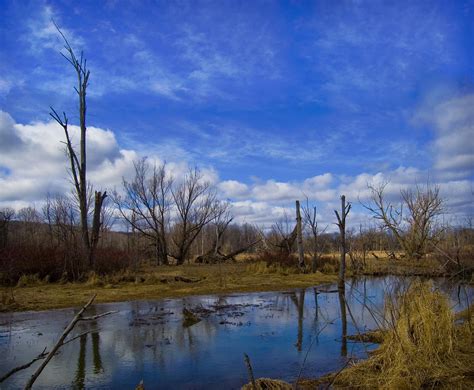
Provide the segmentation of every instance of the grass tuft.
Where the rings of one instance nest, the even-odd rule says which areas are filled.
[[[368,359],[341,372],[334,382],[335,387],[345,387],[367,389],[385,389],[460,388],[471,388],[474,384],[472,374],[474,359],[473,334],[468,321],[456,327],[454,315],[446,296],[438,291],[434,291],[431,284],[418,282],[409,287],[408,291],[394,300],[387,299],[386,312],[390,325],[388,331],[384,333],[383,341],[379,349]]]

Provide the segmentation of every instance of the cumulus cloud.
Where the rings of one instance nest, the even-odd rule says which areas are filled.
[[[8,113],[0,111],[0,167],[2,167],[0,178],[0,202],[21,201],[39,201],[43,200],[47,192],[56,193],[66,193],[70,188],[67,169],[68,163],[63,142],[64,136],[62,129],[54,122],[35,122],[27,125],[16,123]],[[120,149],[113,132],[95,127],[89,127],[87,148],[88,158],[89,176],[95,185],[101,187],[109,187],[120,182],[122,176],[129,173],[132,160],[137,157],[137,152]],[[69,126],[74,145],[79,138],[79,128],[75,126]]]
[[[219,183],[219,188],[223,194],[224,197],[229,198],[238,198],[248,196],[249,187],[245,184],[235,180],[226,180]]]
[[[257,180],[247,183],[231,179],[220,181],[218,173],[213,166],[200,168],[204,179],[216,186],[221,196],[231,202],[237,222],[247,222],[268,226],[286,215],[291,217],[294,212],[294,201],[307,199],[317,205],[321,223],[332,226],[334,217],[333,210],[339,206],[339,196],[344,193],[349,201],[357,204],[359,200],[366,202],[370,200],[370,191],[366,184],[377,185],[388,182],[386,193],[388,199],[395,201],[400,198],[400,189],[433,181],[432,172],[413,167],[399,167],[389,171],[365,172],[352,176],[338,175],[328,172],[295,181]],[[36,122],[28,124],[17,123],[8,113],[0,111],[0,204],[19,208],[32,203],[40,204],[48,193],[67,193],[72,189],[67,170],[68,162],[63,142],[64,138],[63,130],[54,122]],[[162,164],[166,159],[160,146],[134,144],[132,149],[121,148],[113,131],[91,126],[88,130],[88,177],[96,188],[109,189],[120,188],[122,177],[130,179],[133,175],[133,161],[146,156],[151,163]],[[440,186],[442,196],[447,200],[447,212],[453,215],[465,215],[473,212],[472,198],[473,184],[471,179],[437,179],[435,183]],[[167,166],[172,176],[180,180],[188,171],[190,167],[186,154],[173,161],[168,161]],[[453,115],[451,120],[442,117],[443,124],[440,128],[460,128],[452,124],[466,124],[463,114]],[[355,207],[353,211],[350,224],[362,222],[368,215]],[[76,126],[70,126],[74,146],[78,144],[80,129]]]
[[[69,164],[65,149],[63,129],[54,121],[46,122],[34,122],[30,124],[18,124],[8,113],[0,111],[0,204],[7,205],[24,205],[33,202],[41,203],[48,193],[57,194],[63,194],[68,192],[72,189],[68,170]],[[125,149],[120,147],[113,131],[91,126],[87,130],[87,152],[88,178],[95,188],[111,190],[121,186],[122,178],[130,179],[134,173],[133,162],[146,156],[151,164],[162,164],[165,160],[158,150],[147,149],[142,151],[138,146],[137,150]],[[169,161],[166,166],[172,176],[179,180],[189,171],[190,165],[185,161]],[[204,167],[200,169],[204,181],[217,184],[219,180],[217,171],[212,167]],[[78,146],[80,135],[80,128],[70,124],[69,128],[73,145]]]

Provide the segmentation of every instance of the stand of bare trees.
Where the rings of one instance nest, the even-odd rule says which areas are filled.
[[[201,172],[196,168],[190,170],[179,183],[168,172],[165,164],[151,167],[145,159],[134,163],[135,171],[135,178],[130,182],[124,179],[123,184],[123,195],[115,192],[113,198],[115,204],[123,219],[151,243],[155,251],[157,264],[168,264],[171,257],[179,265],[190,259],[190,253],[193,244],[202,231],[204,227],[212,223],[215,227],[216,234],[211,252],[216,256],[220,253],[222,236],[233,219],[230,213],[228,203],[218,200],[215,190],[210,183],[204,180]]]
[[[439,187],[427,185],[424,187],[416,185],[414,189],[404,189],[400,190],[401,200],[400,204],[395,204],[387,200],[384,192],[388,183],[385,183],[378,186],[368,186],[372,193],[372,204],[363,206],[370,211],[375,219],[379,220],[383,228],[391,232],[396,238],[400,246],[405,253],[407,257],[419,260],[439,241],[442,231],[437,224],[437,219],[443,212],[443,200],[439,193]]]

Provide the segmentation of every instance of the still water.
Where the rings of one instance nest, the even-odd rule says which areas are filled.
[[[118,313],[89,322],[80,322],[69,337],[91,331],[61,348],[60,353],[54,357],[36,382],[34,388],[51,389],[73,388],[132,389],[143,379],[146,389],[236,389],[248,382],[243,353],[249,354],[256,377],[272,377],[292,382],[298,377],[315,377],[342,368],[349,358],[363,358],[375,345],[343,341],[343,336],[375,328],[383,307],[384,295],[410,283],[409,278],[401,280],[395,277],[351,279],[347,284],[346,299],[351,312],[343,312],[339,296],[331,285],[290,291],[201,296],[151,301],[139,301],[94,305],[85,315],[92,315],[112,310]],[[78,309],[66,309],[50,311],[0,314],[0,377],[11,369],[30,361],[45,348],[49,350]],[[449,295],[455,308],[463,307],[474,298],[474,289],[439,280],[434,283]],[[23,388],[31,374],[40,363],[36,362],[31,368],[19,372],[0,385],[2,389]],[[183,327],[183,307],[195,311],[202,320],[191,327]]]

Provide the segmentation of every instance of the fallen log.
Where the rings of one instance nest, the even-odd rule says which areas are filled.
[[[196,263],[213,264],[225,262],[229,260],[235,261],[235,256],[246,251],[261,241],[263,240],[260,238],[239,249],[228,254],[224,254],[219,251],[216,253],[215,251],[211,251],[203,255],[197,257],[195,261]]]

